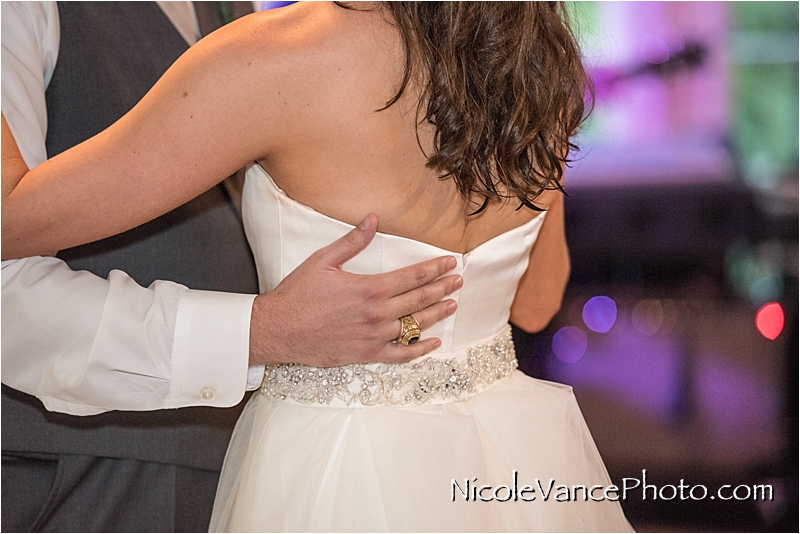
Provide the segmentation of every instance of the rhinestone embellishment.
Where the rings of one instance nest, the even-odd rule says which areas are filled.
[[[512,373],[518,366],[510,331],[508,327],[489,342],[473,346],[466,350],[466,359],[428,357],[416,362],[399,364],[353,364],[339,367],[317,368],[294,364],[267,365],[260,390],[269,399],[290,399],[303,404],[330,404],[335,398],[349,405],[360,404],[364,406],[426,404],[438,401],[457,400]]]

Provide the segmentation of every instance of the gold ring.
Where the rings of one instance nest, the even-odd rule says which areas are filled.
[[[408,345],[416,343],[419,340],[421,333],[420,325],[413,316],[409,314],[400,318],[401,327],[399,336],[397,337],[396,342],[404,345]]]

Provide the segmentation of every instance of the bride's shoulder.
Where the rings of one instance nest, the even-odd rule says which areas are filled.
[[[342,6],[329,2],[300,2],[285,7],[249,15],[229,24],[201,41],[196,56],[205,56],[205,64],[214,70],[235,78],[238,84],[248,86],[262,93],[281,94],[281,102],[292,108],[295,100],[324,102],[346,93],[365,93],[365,85],[378,85],[392,75],[392,58],[396,55],[391,40],[392,32],[387,30],[386,20],[380,7],[372,3],[346,4]],[[381,94],[382,102],[391,97]]]
[[[391,96],[395,80],[396,47],[380,8],[371,4],[346,5],[342,7],[333,3],[301,3],[246,16],[217,30],[192,47],[181,62],[186,78],[199,79],[210,87],[208,93],[247,105],[251,124],[269,124],[271,131],[281,131],[280,141],[297,143],[297,139],[317,134],[317,138],[329,138],[332,131],[340,131],[343,124],[351,124],[355,111],[379,109]]]
[[[242,18],[211,34],[218,46],[225,46],[231,53],[258,54],[265,63],[279,61],[284,58],[296,60],[303,56],[303,63],[307,64],[322,56],[329,56],[353,47],[358,40],[358,36],[365,28],[365,20],[370,18],[370,10],[342,7],[330,2],[300,2],[280,8],[256,13]]]
[[[349,56],[348,47],[352,48],[352,16],[347,16],[348,10],[326,2],[300,2],[282,8],[251,14],[228,24],[204,38],[190,49],[186,55],[195,71],[202,71],[217,78],[235,79],[239,86],[265,90],[280,89],[284,95],[295,86],[313,79],[324,81],[326,74],[332,74]]]

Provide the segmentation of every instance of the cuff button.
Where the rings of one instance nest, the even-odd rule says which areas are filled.
[[[214,396],[214,392],[211,388],[206,388],[201,391],[201,397],[205,400],[211,400]]]

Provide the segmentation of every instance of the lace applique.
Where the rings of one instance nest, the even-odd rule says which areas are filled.
[[[353,364],[339,367],[319,368],[293,364],[267,365],[260,389],[261,393],[271,399],[289,399],[305,404],[330,404],[335,398],[343,401],[346,405],[361,404],[365,406],[390,405],[424,404],[442,400],[459,400],[463,395],[475,392],[478,387],[488,385],[499,379],[511,374],[518,366],[510,331],[508,327],[491,341],[471,347],[466,350],[466,359],[428,357],[418,362],[398,364]]]

